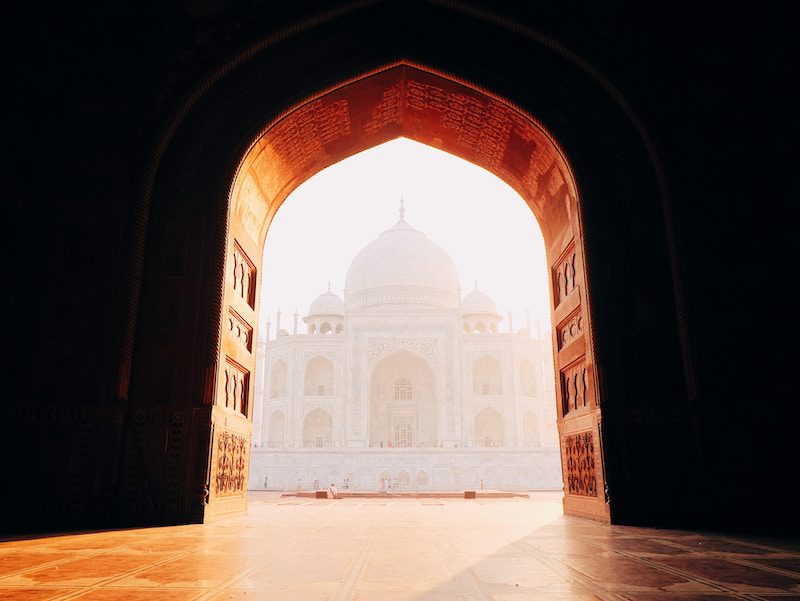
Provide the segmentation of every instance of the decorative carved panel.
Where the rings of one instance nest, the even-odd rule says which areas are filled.
[[[584,407],[588,405],[587,384],[587,371],[585,362],[585,358],[582,358],[561,371],[562,402],[563,414],[567,414],[571,411]]]
[[[238,193],[234,202],[234,211],[238,219],[248,236],[254,241],[259,241],[262,229],[266,223],[267,214],[269,207],[268,203],[259,190],[255,180],[252,176],[247,175]]]
[[[593,436],[591,432],[584,432],[564,438],[564,446],[566,473],[566,481],[568,494],[573,495],[597,497],[597,482]]]
[[[439,363],[439,347],[438,340],[434,338],[406,338],[393,337],[389,338],[372,338],[368,339],[368,361],[369,365],[373,364],[379,359],[397,350],[402,349],[410,350],[416,352],[429,358],[431,362],[434,366],[438,367]]]
[[[574,243],[571,243],[566,251],[554,268],[554,287],[556,298],[556,306],[558,306],[571,292],[577,288],[576,253]]]
[[[231,359],[227,357],[224,373],[224,406],[233,409],[247,416],[247,404],[249,393],[249,385],[250,375],[249,371]]]
[[[408,109],[423,112],[435,111],[441,114],[441,125],[458,133],[458,143],[463,147],[474,148],[479,162],[489,168],[498,169],[502,160],[514,122],[515,113],[507,106],[501,103],[455,92],[445,90],[441,87],[408,79],[407,84]]]
[[[165,517],[177,514],[179,509],[181,480],[184,467],[182,463],[185,434],[184,415],[178,412],[167,410],[158,411],[142,411],[135,414],[132,419],[131,435],[128,441],[128,463],[123,501],[126,515],[133,517],[153,515]]]
[[[349,296],[348,302],[350,307],[357,308],[366,304],[389,304],[400,302],[414,301],[448,307],[458,303],[458,297],[457,292],[450,293],[430,288],[421,287],[410,289],[406,286],[387,286],[376,289],[369,289],[356,292]]]
[[[390,125],[395,124],[399,125],[403,98],[403,93],[404,87],[402,82],[398,82],[390,87],[384,92],[380,101],[374,108],[371,113],[370,119],[365,126],[365,131],[372,134]]]
[[[584,322],[582,313],[579,309],[576,313],[569,317],[557,327],[557,335],[558,349],[561,350],[576,339],[580,337],[583,333]]]
[[[345,100],[333,100],[325,98],[312,101],[294,111],[274,126],[270,133],[271,144],[265,148],[254,165],[257,173],[271,172],[273,176],[267,181],[262,182],[261,190],[277,190],[297,176],[299,166],[305,167],[318,161],[325,153],[325,147],[338,139],[352,135],[352,129],[349,102]],[[259,165],[259,160],[269,164],[271,168],[265,169]]]
[[[255,308],[256,270],[255,265],[249,258],[238,243],[234,241],[232,256],[233,263],[232,268],[233,289],[235,294],[244,300],[251,308]]]
[[[252,351],[253,329],[236,311],[230,307],[227,322],[228,335],[242,348],[250,352]]]
[[[221,430],[217,439],[216,452],[216,473],[214,483],[214,493],[218,497],[242,495],[247,484],[247,473],[249,445],[246,437],[241,435]]]

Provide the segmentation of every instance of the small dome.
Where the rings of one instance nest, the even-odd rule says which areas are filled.
[[[489,314],[497,316],[497,308],[493,300],[486,294],[480,291],[477,288],[462,299],[461,304],[461,310],[462,314]]]
[[[344,301],[337,295],[329,290],[315,299],[311,304],[309,309],[308,316],[321,315],[331,315],[344,316]]]

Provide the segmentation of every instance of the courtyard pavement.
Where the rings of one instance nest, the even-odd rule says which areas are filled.
[[[256,493],[251,495],[250,514],[209,524],[63,535],[0,542],[0,599],[148,600],[323,600],[396,601],[405,600],[533,601],[556,600],[714,601],[723,599],[800,600],[800,541],[708,535],[700,533],[601,525],[590,521],[562,516],[560,502],[554,494],[534,495],[534,499],[362,499],[320,500]]]

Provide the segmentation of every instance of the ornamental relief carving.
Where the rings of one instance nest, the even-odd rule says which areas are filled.
[[[444,395],[445,419],[448,430],[454,434],[458,425],[455,407],[454,368],[453,359],[455,341],[452,323],[428,322],[415,325],[413,328],[407,325],[396,325],[391,330],[408,335],[404,337],[386,337],[373,339],[386,341],[397,340],[411,340],[433,342],[437,350],[432,356],[427,353],[434,353],[433,348],[429,346],[427,351],[411,348],[406,349],[418,352],[426,356],[431,356],[432,363],[438,368],[439,364],[438,340],[443,344],[444,375],[446,388]],[[352,334],[350,359],[351,391],[347,399],[347,412],[352,417],[347,426],[353,437],[359,437],[365,424],[367,392],[361,380],[361,371],[367,372],[368,363],[371,353],[363,350],[365,346],[369,347],[370,341],[366,337],[373,332],[386,330],[386,324],[379,322],[354,323],[351,330]],[[403,347],[395,343],[387,343],[386,347],[383,343],[375,347],[375,361],[384,353],[389,353]],[[441,337],[425,339],[409,335],[419,330],[440,333]]]
[[[351,135],[352,131],[349,104],[347,100],[336,100],[332,102],[326,99],[317,99],[306,104],[289,114],[272,128],[270,138],[271,144],[265,146],[263,151],[256,160],[273,165],[274,176],[268,181],[262,182],[262,189],[268,190],[281,188],[294,177],[294,171],[296,167],[306,168],[313,163],[316,157],[324,152],[324,146],[336,140]]]
[[[564,438],[564,447],[567,491],[571,495],[597,497],[597,482],[593,436],[591,432],[584,432]]]
[[[470,371],[475,362],[482,357],[492,357],[501,363],[501,365],[505,363],[505,355],[503,351],[494,349],[488,349],[484,350],[478,349],[471,349],[470,358],[470,363],[467,367]]]
[[[332,352],[328,350],[306,350],[302,352],[302,365],[306,367],[309,361],[316,357],[322,357],[328,360],[335,365],[338,360],[339,352]]]
[[[234,203],[234,213],[242,224],[245,231],[252,240],[258,242],[260,239],[261,230],[267,222],[267,216],[269,205],[267,201],[263,196],[258,188],[257,184],[251,175],[247,174]]]
[[[297,415],[302,418],[310,412],[316,409],[320,409],[327,412],[334,417],[339,413],[336,410],[337,401],[332,401],[330,402],[298,403],[297,407]]]
[[[239,412],[247,416],[249,389],[249,384],[250,376],[249,371],[244,368],[229,358],[227,358],[223,375],[224,379],[224,406]]]
[[[232,253],[232,287],[235,295],[239,297],[247,303],[251,308],[255,308],[256,269],[254,264],[249,258],[238,243],[234,241]]]
[[[554,268],[554,284],[557,307],[578,286],[576,262],[577,258],[574,243],[571,243],[568,250]]]
[[[579,310],[578,313],[569,318],[557,328],[557,335],[558,349],[560,350],[564,348],[583,334],[584,322],[582,314]]]
[[[401,301],[405,302],[410,300],[445,307],[457,306],[459,299],[457,293],[452,294],[431,288],[400,286],[388,286],[360,291],[348,296],[348,305],[355,308],[364,305]]]
[[[181,471],[183,467],[181,462],[185,437],[185,416],[180,412],[168,410],[157,410],[153,411],[140,411],[134,415],[128,449],[130,459],[125,483],[124,510],[127,515],[173,515],[178,509],[180,498]],[[151,499],[144,497],[141,491],[153,486],[154,482],[161,483],[158,494]]]
[[[377,103],[372,111],[370,120],[365,126],[365,131],[370,134],[377,132],[392,124],[399,124],[404,90],[404,85],[402,81],[389,87],[383,94],[381,100]]]
[[[504,104],[491,100],[487,101],[455,92],[445,90],[437,86],[408,79],[407,84],[407,102],[409,110],[426,112],[435,111],[440,113],[442,126],[457,132],[459,145],[477,150],[480,163],[497,169],[504,155],[510,134],[515,121],[516,114]]]
[[[229,307],[229,312],[227,322],[228,335],[242,348],[250,352],[252,351],[253,329],[238,313]]]
[[[368,364],[370,367],[379,359],[397,350],[403,349],[421,354],[429,358],[435,367],[439,367],[439,341],[435,338],[402,338],[392,337],[390,338],[372,338],[368,339],[368,352],[367,350]]]
[[[214,481],[214,491],[216,496],[220,497],[242,495],[247,484],[247,468],[249,447],[247,437],[221,430],[217,439],[216,452],[216,473]]]
[[[588,377],[585,359],[581,358],[578,362],[568,367],[561,372],[562,406],[564,416],[571,411],[579,409],[588,405]]]

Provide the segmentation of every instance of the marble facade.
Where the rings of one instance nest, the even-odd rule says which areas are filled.
[[[501,332],[503,318],[490,297],[476,288],[462,298],[458,272],[445,250],[406,222],[401,204],[401,219],[358,253],[349,267],[343,299],[329,290],[312,302],[304,321],[308,332],[300,333],[296,312],[291,333],[281,327],[279,314],[273,339],[269,323],[265,339],[258,344],[249,489],[293,489],[331,481],[359,490],[374,490],[388,485],[409,490],[457,490],[465,487],[521,490],[562,488],[556,419],[556,401],[549,336],[532,332],[528,318],[525,327],[514,332],[511,313]]]

